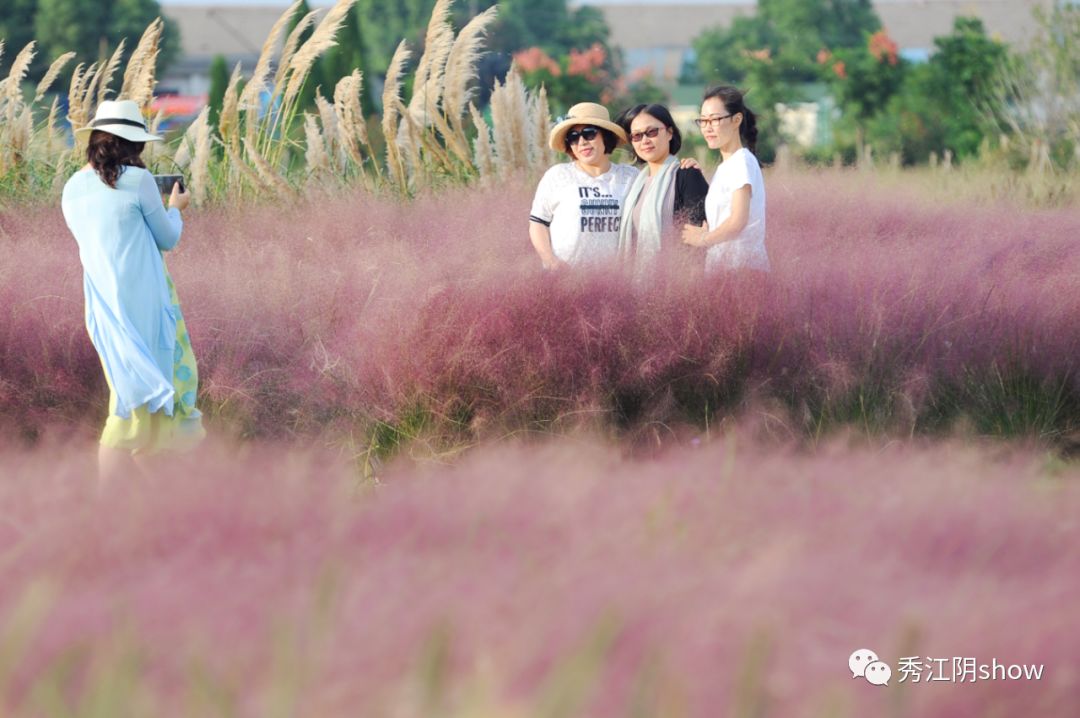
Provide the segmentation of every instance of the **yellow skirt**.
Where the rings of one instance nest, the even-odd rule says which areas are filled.
[[[195,406],[198,379],[197,368],[186,325],[179,310],[178,298],[171,278],[166,269],[166,278],[177,319],[177,338],[174,359],[173,385],[175,392],[173,416],[166,415],[163,410],[151,414],[146,405],[138,406],[126,420],[116,415],[117,398],[107,371],[106,378],[110,390],[109,413],[100,440],[101,445],[140,454],[149,454],[165,451],[183,451],[195,447],[205,436],[200,413]]]
[[[205,436],[200,415],[190,416],[181,413],[180,402],[176,399],[173,416],[169,416],[162,411],[150,413],[146,405],[138,406],[126,420],[116,415],[116,396],[110,383],[109,413],[100,440],[101,445],[116,449],[129,451],[133,454],[151,454],[163,451],[184,451],[195,447]]]

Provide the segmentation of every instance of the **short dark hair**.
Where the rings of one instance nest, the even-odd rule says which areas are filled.
[[[582,126],[596,127],[600,132],[603,138],[605,155],[611,155],[618,146],[620,141],[618,137],[613,131],[587,123],[581,123]],[[567,153],[574,157],[572,148],[567,138],[568,132],[564,137],[564,145]]]
[[[681,148],[682,142],[681,133],[670,112],[665,106],[658,104],[640,104],[623,111],[615,120],[624,130],[629,138],[631,133],[630,128],[632,121],[641,114],[646,114],[658,120],[673,132],[670,144],[670,155],[677,155]],[[635,157],[636,162],[643,162],[636,152],[631,142],[631,150]]]

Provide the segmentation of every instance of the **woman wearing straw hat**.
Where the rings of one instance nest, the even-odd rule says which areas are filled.
[[[530,216],[530,239],[545,268],[549,269],[607,261],[617,257],[623,199],[638,173],[632,166],[611,163],[610,156],[619,144],[626,142],[625,130],[611,120],[607,108],[595,103],[580,103],[571,107],[566,117],[556,124],[549,135],[549,145],[557,151],[565,152],[573,161],[552,166],[541,179],[534,198]]]
[[[147,132],[142,114],[134,101],[102,101],[91,124],[76,131],[76,136],[87,136],[87,165],[71,177],[63,189],[62,207],[65,220],[78,245],[84,273],[85,316],[88,334],[100,358],[110,390],[109,410],[99,447],[99,468],[103,479],[113,475],[130,463],[163,450],[189,448],[204,437],[200,413],[196,407],[197,369],[173,283],[164,264],[162,253],[176,247],[182,228],[180,212],[188,206],[189,195],[174,184],[166,210],[154,178],[139,157],[146,143],[163,139]]]

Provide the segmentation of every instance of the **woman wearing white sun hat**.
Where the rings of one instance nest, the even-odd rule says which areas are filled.
[[[556,269],[568,265],[577,265],[614,260],[618,255],[620,220],[623,201],[638,172],[631,166],[612,163],[610,157],[615,148],[627,141],[623,128],[611,121],[608,110],[601,105],[587,102],[574,105],[552,130],[548,139],[552,149],[568,154],[572,161],[551,167],[541,179],[535,195],[530,215],[530,239],[545,268]]]
[[[87,135],[87,165],[73,175],[63,188],[62,207],[65,220],[77,243],[84,272],[85,317],[88,334],[100,358],[110,390],[109,410],[99,449],[99,469],[104,479],[131,461],[167,449],[189,448],[204,437],[200,413],[195,406],[198,372],[174,287],[161,254],[176,247],[183,227],[180,212],[188,206],[189,196],[174,184],[166,210],[154,178],[139,157],[146,143],[163,139],[147,132],[144,118],[134,101],[102,101],[90,125],[76,130],[76,137]]]

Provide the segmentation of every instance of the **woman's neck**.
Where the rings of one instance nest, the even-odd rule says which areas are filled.
[[[736,138],[721,148],[720,149],[721,154],[724,161],[728,160],[735,153],[743,148],[740,138]]]
[[[611,167],[611,160],[605,155],[602,165],[591,165],[583,163],[579,161],[575,161],[575,164],[584,172],[592,177],[596,177],[609,171]]]
[[[654,176],[662,170],[671,156],[670,154],[658,160],[648,162],[649,175]]]

